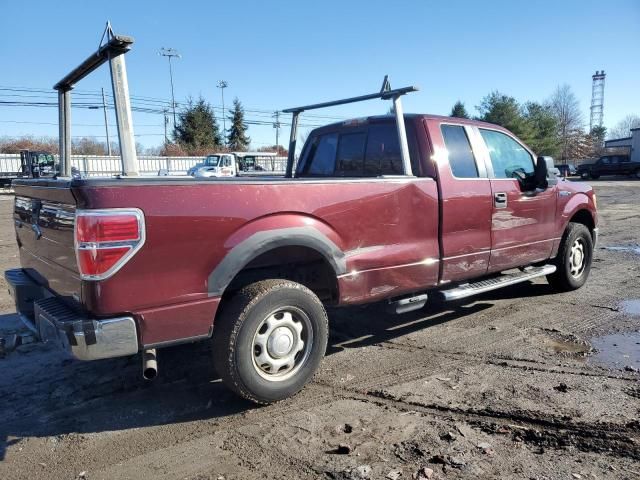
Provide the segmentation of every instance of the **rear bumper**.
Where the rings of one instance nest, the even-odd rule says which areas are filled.
[[[72,308],[46,288],[38,284],[21,269],[4,271],[10,293],[14,299],[17,312],[30,329],[34,331],[42,342],[55,342],[68,351],[76,358],[82,360],[92,360],[125,356],[136,354],[139,349],[137,328],[134,319],[128,316],[103,319],[93,319]]]

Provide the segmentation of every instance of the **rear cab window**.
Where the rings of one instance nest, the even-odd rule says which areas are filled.
[[[476,162],[470,142],[464,127],[461,125],[441,124],[441,131],[448,154],[449,166],[454,177],[459,178],[479,178],[479,174]]]
[[[397,130],[395,122],[389,122],[338,128],[333,132],[322,133],[313,137],[307,142],[296,170],[296,177],[342,177],[357,178],[404,174]],[[405,122],[413,175],[418,176],[420,172],[419,155],[415,130],[413,122]]]

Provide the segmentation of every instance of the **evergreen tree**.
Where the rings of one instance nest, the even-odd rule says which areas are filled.
[[[480,114],[479,119],[480,120],[499,125],[509,130],[517,136],[524,142],[528,144],[533,136],[532,128],[523,114],[522,109],[516,99],[510,96],[501,93],[497,91],[493,91],[488,95],[483,98],[480,105],[476,107]]]
[[[179,115],[178,122],[174,129],[174,138],[177,144],[187,151],[207,149],[216,150],[222,146],[222,139],[216,119],[212,107],[201,96],[197,102],[189,99],[187,106]]]
[[[244,121],[244,111],[240,101],[235,97],[233,105],[232,115],[228,118],[232,123],[227,136],[227,145],[230,150],[235,151],[246,151],[251,139],[246,134],[248,126]]]
[[[549,106],[545,106],[535,102],[527,102],[524,109],[524,116],[531,130],[531,135],[528,145],[537,155],[556,157],[560,151],[560,139],[558,133],[558,125],[557,120]]]
[[[469,119],[470,117],[468,114],[464,105],[459,99],[454,105],[451,112],[450,116],[453,117]]]

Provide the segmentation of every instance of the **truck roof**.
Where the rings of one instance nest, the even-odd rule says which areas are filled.
[[[379,115],[363,117],[358,117],[344,120],[319,127],[313,130],[311,134],[347,127],[365,124],[378,123],[395,122],[395,115],[388,114],[386,115]],[[489,127],[496,129],[508,131],[501,126],[478,120],[430,114],[419,114],[414,113],[410,114],[405,114],[404,117],[407,120],[412,120],[421,119],[443,121],[452,121],[456,123],[479,126],[480,127]]]

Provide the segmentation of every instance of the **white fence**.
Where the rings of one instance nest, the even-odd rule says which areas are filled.
[[[185,175],[189,169],[198,163],[203,162],[205,157],[178,157],[146,156],[142,155],[138,157],[139,170],[142,175],[157,175],[160,170],[167,170],[170,175]],[[121,173],[121,160],[119,156],[71,155],[72,167],[76,167],[83,176],[112,176]],[[0,154],[0,175],[5,176],[17,173],[20,169],[20,154]],[[275,157],[271,159],[259,159],[255,162],[265,171],[283,173],[286,169],[287,157]],[[59,156],[55,155],[57,162]]]

